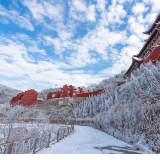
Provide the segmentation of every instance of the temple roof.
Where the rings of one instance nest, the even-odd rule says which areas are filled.
[[[150,34],[156,26],[156,24],[160,19],[160,12],[152,25],[149,30],[148,30],[142,33],[145,34]]]
[[[131,68],[133,71],[133,68],[135,64],[135,61],[137,63],[141,63],[141,61],[138,61],[137,58],[139,58],[143,53],[146,48],[154,37],[158,31],[156,30],[155,29],[147,40],[143,47],[137,55],[133,55],[132,60],[132,64],[131,65],[125,74],[126,75],[131,71],[132,73]]]
[[[136,59],[138,58],[134,56],[132,58],[132,64],[131,65],[125,74],[126,76],[130,71],[131,73],[134,68],[135,64],[139,64],[138,65],[142,62],[142,58],[140,61],[140,59]]]
[[[152,31],[152,33],[148,39],[147,40],[143,47],[137,55],[134,56],[137,57],[141,56],[141,55],[146,48],[154,37],[158,31],[156,30],[155,29],[153,33]]]
[[[132,60],[132,64],[131,65],[125,74],[126,76],[130,71],[131,73],[134,68],[135,64],[136,61],[136,65],[138,63],[139,64],[142,62],[138,60],[141,60],[139,59],[140,57],[143,53],[146,48],[154,37],[158,31],[156,30],[155,29],[147,40],[143,47],[137,55],[133,55]]]

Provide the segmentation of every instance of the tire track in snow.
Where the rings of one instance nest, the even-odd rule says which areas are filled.
[[[74,151],[73,154],[75,154],[76,150],[77,152],[80,145],[80,141],[81,143],[82,141],[83,140],[86,133],[84,129],[80,128],[83,132],[83,134],[82,138],[78,140],[78,145],[76,146]]]
[[[97,137],[96,133],[91,131],[92,134],[94,134],[95,141],[93,142],[96,142],[97,148],[102,152],[100,153],[105,154],[102,149],[98,144],[98,140],[100,139],[97,139]]]

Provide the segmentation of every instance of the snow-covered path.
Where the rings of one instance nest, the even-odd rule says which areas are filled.
[[[126,153],[143,153],[139,151],[135,151],[130,149],[132,146],[111,136],[103,132],[98,130],[91,127],[83,126],[75,126],[75,129],[74,133],[73,133],[64,139],[63,139],[55,144],[51,145],[50,144],[51,148],[47,148],[40,151],[36,154],[110,154],[108,153],[113,154],[119,153],[117,154]]]

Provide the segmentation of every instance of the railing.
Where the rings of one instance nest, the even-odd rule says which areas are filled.
[[[57,136],[55,133],[43,134],[42,135],[37,137],[33,137],[16,141],[9,142],[1,144],[0,145],[0,154],[34,154],[44,148],[48,148],[51,142],[58,142],[62,139],[66,137],[71,133],[74,131],[74,125],[69,126],[71,127],[67,126],[66,128],[66,126],[58,129]]]

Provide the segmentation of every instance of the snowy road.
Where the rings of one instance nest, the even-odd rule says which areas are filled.
[[[64,139],[57,143],[49,146],[51,146],[51,148],[47,148],[40,151],[36,154],[124,154],[131,153],[129,154],[139,153],[143,153],[139,151],[131,150],[132,146],[109,135],[103,132],[93,128],[85,126],[75,126],[75,130],[74,133],[73,133]]]

